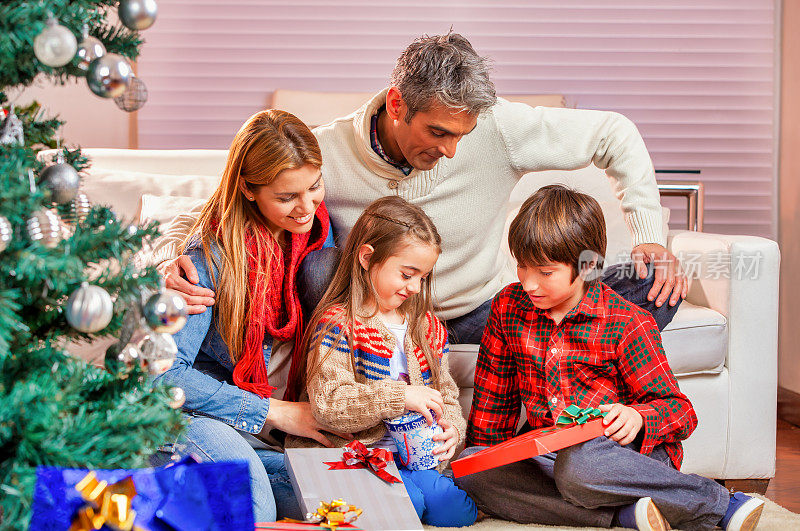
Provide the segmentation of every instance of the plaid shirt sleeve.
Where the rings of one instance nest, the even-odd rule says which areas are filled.
[[[488,446],[502,442],[514,436],[520,412],[520,399],[518,375],[514,358],[506,343],[501,323],[513,302],[502,291],[492,302],[491,313],[481,343],[476,366],[473,401],[467,431],[467,446],[483,445]]]
[[[626,396],[621,397],[624,404],[628,404],[639,412],[643,419],[644,437],[640,453],[648,454],[659,444],[677,442],[687,438],[694,430],[697,424],[697,418],[693,407],[688,399],[679,389],[674,375],[666,359],[658,330],[654,321],[650,315],[637,313],[633,317],[619,346],[620,352],[619,370],[625,384]]]

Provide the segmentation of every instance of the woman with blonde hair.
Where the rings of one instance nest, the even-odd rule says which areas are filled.
[[[201,286],[216,292],[216,303],[206,312],[190,316],[185,327],[174,336],[180,352],[174,365],[158,379],[165,384],[183,388],[186,399],[183,408],[189,419],[189,427],[177,446],[180,453],[192,453],[205,461],[246,460],[249,464],[255,521],[274,521],[279,513],[297,515],[297,506],[283,463],[283,455],[265,444],[272,429],[317,440],[327,446],[332,445],[311,413],[309,403],[294,402],[303,370],[302,348],[303,322],[295,279],[301,261],[310,253],[323,247],[329,235],[329,217],[323,201],[324,186],[321,174],[321,153],[316,139],[304,123],[286,111],[264,110],[250,117],[234,137],[219,186],[204,207],[182,250],[197,268]],[[289,363],[288,381],[275,381],[287,372],[280,367]]]

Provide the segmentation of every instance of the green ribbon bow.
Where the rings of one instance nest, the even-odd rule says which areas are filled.
[[[608,412],[603,412],[597,408],[580,408],[574,404],[566,407],[556,421],[556,426],[561,426],[573,424],[581,425],[592,419],[605,417]]]

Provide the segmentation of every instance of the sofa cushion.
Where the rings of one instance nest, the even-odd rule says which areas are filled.
[[[725,365],[725,357],[728,350],[728,342],[727,319],[721,314],[711,309],[699,306],[683,301],[673,320],[662,332],[662,340],[669,363],[674,373],[679,376],[703,374],[719,374]]]
[[[206,198],[189,197],[179,196],[157,196],[149,194],[144,194],[140,199],[138,214],[135,216],[139,224],[144,224],[153,221],[157,221],[163,226],[172,221],[178,213],[184,213],[194,211],[198,206],[202,205],[206,202]]]
[[[140,207],[140,198],[146,193],[155,196],[179,196],[206,199],[215,190],[220,180],[219,176],[195,175],[174,175],[156,174],[99,168],[90,172],[83,180],[82,188],[92,203],[110,206],[121,219],[135,220]],[[172,211],[172,218],[178,212]]]
[[[155,149],[151,150],[129,149],[87,148],[80,151],[90,159],[89,174],[99,169],[148,173],[168,175],[220,175],[225,166],[228,153],[228,149],[179,149],[171,150]],[[41,160],[52,160],[56,155],[56,150],[43,150],[36,156]]]

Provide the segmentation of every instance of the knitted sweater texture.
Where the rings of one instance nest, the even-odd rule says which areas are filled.
[[[350,433],[366,445],[378,442],[387,432],[382,421],[402,415],[405,411],[405,382],[390,379],[389,363],[396,344],[396,338],[377,316],[359,319],[350,325],[344,324],[341,309],[335,308],[327,312],[317,329],[320,333],[327,330],[322,340],[318,360],[325,360],[320,363],[312,360],[308,369],[315,368],[307,381],[307,394],[314,415],[320,423],[336,431]],[[430,312],[425,316],[426,338],[440,364],[439,389],[444,399],[444,416],[458,431],[460,444],[464,441],[466,423],[458,399],[459,391],[449,371],[449,351],[446,331],[440,321]],[[431,370],[422,350],[407,333],[405,347],[411,385],[433,385]],[[310,447],[319,446],[315,440],[287,436],[286,447]],[[340,446],[347,444],[347,440],[331,435],[330,440]]]
[[[659,196],[653,166],[643,140],[632,122],[618,113],[587,110],[535,107],[499,99],[496,105],[479,117],[476,128],[461,139],[453,159],[442,158],[430,171],[414,170],[407,176],[379,157],[370,147],[370,119],[385,102],[385,89],[352,114],[315,129],[323,155],[323,175],[326,188],[326,201],[337,243],[341,245],[366,205],[383,196],[396,194],[423,208],[433,221],[442,237],[442,252],[436,266],[435,300],[438,316],[444,320],[462,316],[493,297],[505,285],[514,281],[499,258],[509,195],[520,178],[526,173],[548,170],[574,170],[593,164],[606,171],[619,198],[631,233],[633,246],[643,243],[664,243]],[[182,239],[191,227],[193,216],[184,216],[174,222],[157,248],[158,258],[163,259],[175,254],[174,244]]]

